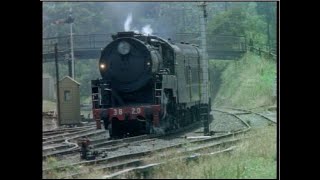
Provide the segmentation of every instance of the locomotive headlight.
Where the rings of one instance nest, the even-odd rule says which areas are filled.
[[[118,45],[118,52],[123,55],[125,55],[129,53],[130,49],[130,44],[129,43],[125,41],[121,41]]]
[[[100,68],[103,69],[105,69],[106,65],[104,64],[100,64]]]

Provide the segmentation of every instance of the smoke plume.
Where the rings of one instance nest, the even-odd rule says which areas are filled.
[[[138,31],[136,27],[133,27],[131,30],[132,17],[132,13],[129,13],[125,21],[124,26],[124,30],[127,31],[134,31],[135,33],[139,33],[139,29]],[[153,31],[150,24],[147,24],[149,25],[144,25],[146,26],[142,27],[141,33],[145,35],[151,35]]]
[[[125,31],[130,31],[130,27],[132,20],[132,13],[130,13],[127,17],[125,21],[124,28]]]
[[[153,31],[150,25],[149,24],[145,26],[142,28],[142,33],[146,35],[151,35]]]

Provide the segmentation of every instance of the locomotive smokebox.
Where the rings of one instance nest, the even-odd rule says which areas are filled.
[[[124,92],[132,92],[136,90],[145,86],[152,77],[152,73],[158,70],[159,63],[162,57],[154,51],[151,46],[147,44],[144,40],[148,39],[147,37],[140,34],[135,34],[131,32],[122,32],[124,33],[119,33],[115,36],[113,36],[114,40],[109,44],[105,48],[102,52],[101,57],[99,63],[99,67],[101,75],[104,79],[110,80],[112,85],[117,91]],[[141,37],[138,40],[137,36]]]

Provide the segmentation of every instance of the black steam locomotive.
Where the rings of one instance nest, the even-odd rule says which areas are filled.
[[[179,128],[200,120],[200,111],[209,117],[210,107],[210,100],[208,104],[200,104],[200,54],[197,46],[185,43],[175,43],[168,41],[156,36],[148,36],[131,32],[119,32],[115,35],[112,35],[113,41],[103,49],[99,63],[99,67],[102,79],[92,80],[92,94],[93,114],[98,130],[103,122],[105,129],[109,129],[110,137],[122,137],[125,135],[134,135],[154,133],[162,133]]]

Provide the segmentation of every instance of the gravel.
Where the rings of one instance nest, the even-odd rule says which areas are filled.
[[[42,122],[43,126],[42,127],[43,131],[46,131],[53,130],[58,128],[56,119],[52,118],[43,117],[42,119],[43,123]]]
[[[215,110],[213,115],[214,117],[213,123],[212,121],[211,126],[211,130],[214,131],[226,131],[226,132],[230,131],[234,131],[242,129],[247,127],[240,121],[240,120],[232,116],[225,113],[220,112],[216,111]]]

